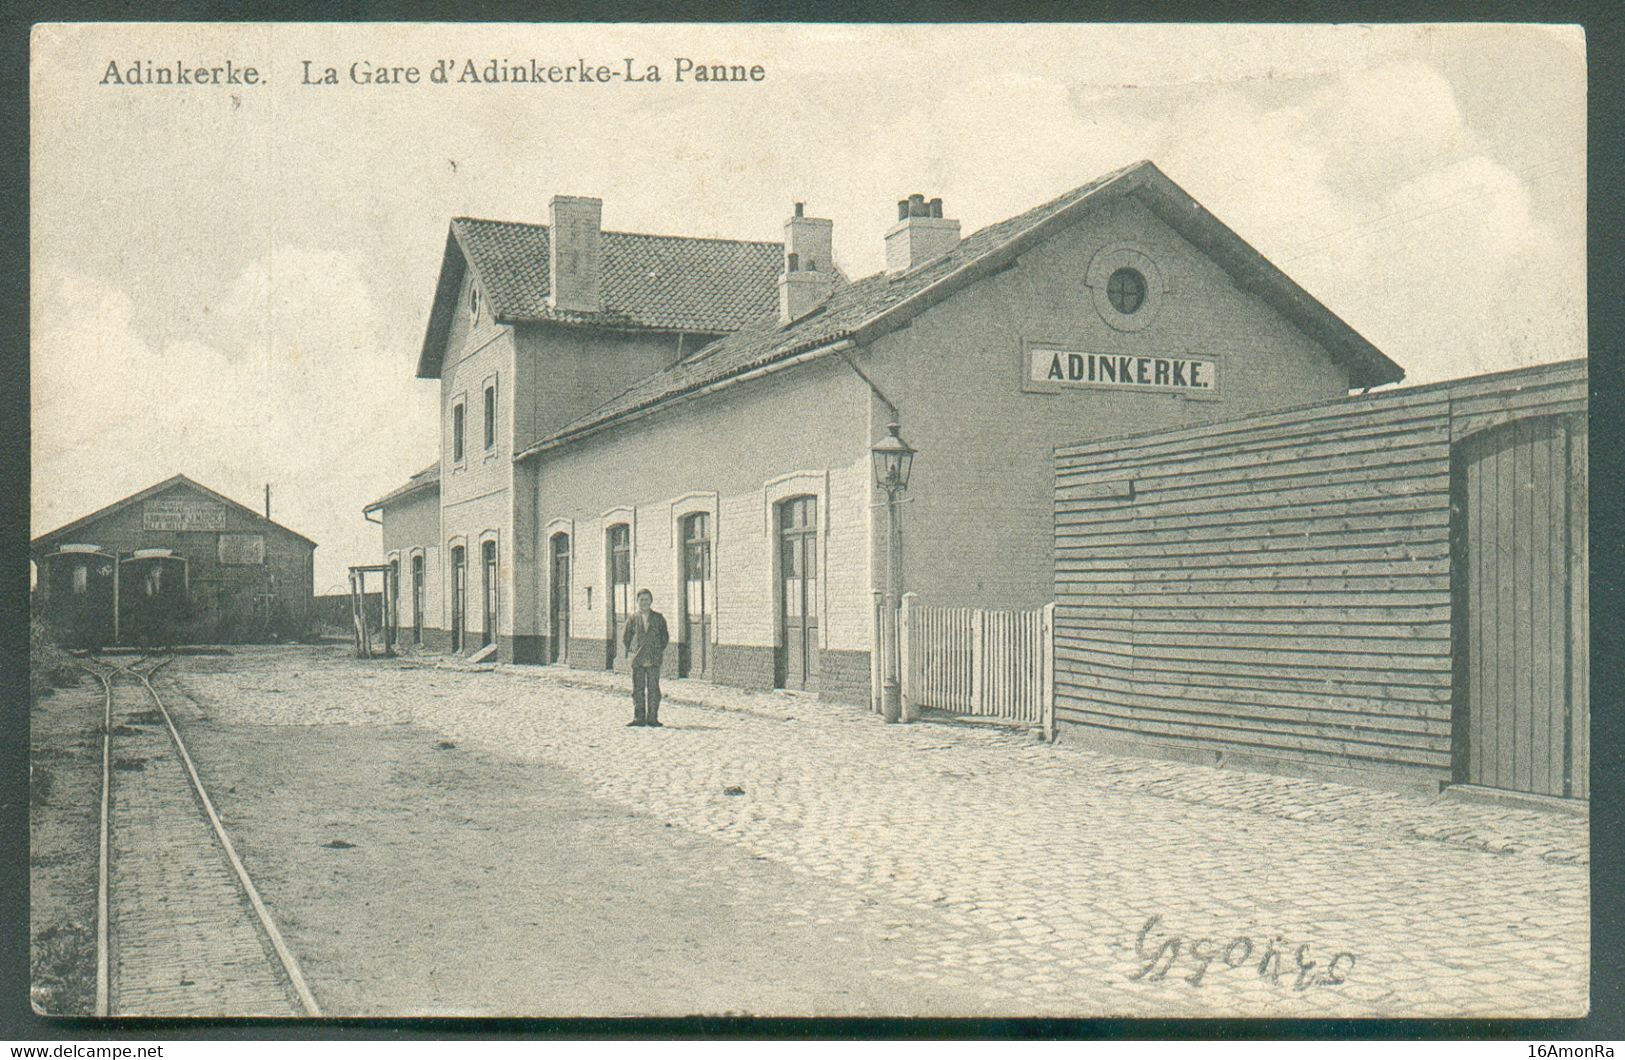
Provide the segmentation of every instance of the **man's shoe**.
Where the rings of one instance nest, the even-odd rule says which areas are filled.
[[[643,727],[649,724],[641,719],[635,719],[629,722],[628,722],[626,727]]]
[[[657,720],[653,720],[642,723],[648,727],[663,727],[663,724]]]

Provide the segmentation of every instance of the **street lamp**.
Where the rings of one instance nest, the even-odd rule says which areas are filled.
[[[886,588],[882,629],[882,653],[883,669],[882,714],[887,723],[913,719],[903,718],[900,690],[900,662],[898,656],[898,610],[901,597],[901,533],[898,506],[900,494],[906,490],[915,452],[899,435],[900,424],[893,422],[888,425],[888,435],[871,447],[876,484],[886,495]]]

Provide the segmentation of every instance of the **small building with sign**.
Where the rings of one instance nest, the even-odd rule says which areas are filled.
[[[46,534],[31,542],[31,555],[37,570],[36,607],[75,646],[96,647],[115,644],[166,646],[178,644],[281,640],[305,634],[312,607],[314,541],[182,475],[178,475]]]
[[[1153,427],[1174,428],[1335,397],[1400,380],[1402,370],[1148,162],[1139,162],[965,237],[938,199],[904,198],[883,241],[886,269],[851,281],[832,262],[833,224],[795,207],[779,244],[747,244],[601,231],[599,200],[555,198],[550,226],[454,219],[417,372],[441,385],[440,465],[369,507],[423,535],[423,541],[391,540],[392,558],[422,575],[425,637],[466,652],[494,640],[503,659],[598,668],[618,666],[615,632],[637,588],[649,587],[673,630],[672,672],[753,687],[783,687],[862,703],[877,690],[878,596],[885,583],[884,495],[874,485],[870,451],[894,422],[917,454],[902,505],[902,586],[932,606],[1033,609],[1052,598],[1053,447]],[[408,509],[429,504],[438,520]]]

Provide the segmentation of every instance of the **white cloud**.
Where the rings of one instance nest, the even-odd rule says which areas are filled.
[[[756,27],[73,27],[42,41],[33,77],[34,495],[36,530],[47,529],[181,470],[251,504],[272,481],[277,518],[319,540],[320,589],[347,563],[377,558],[377,537],[358,509],[434,456],[435,385],[411,377],[450,215],[542,220],[554,192],[603,195],[610,227],[748,238],[773,237],[793,198],[834,219],[837,258],[859,274],[878,269],[893,202],[911,191],[941,196],[969,230],[997,221],[1126,162],[1146,156],[1422,381],[1584,354],[1583,55],[1578,34],[1516,27]],[[294,84],[297,57],[347,53],[408,62],[449,55],[594,54],[750,56],[772,72],[760,89],[700,91],[308,90]],[[226,95],[87,92],[72,59],[108,44],[158,54],[180,42],[256,55],[282,80],[233,106]]]
[[[361,518],[360,507],[432,458],[434,389],[403,371],[396,328],[386,327],[361,268],[347,254],[283,245],[243,270],[210,320],[207,336],[147,336],[136,326],[133,294],[71,274],[46,285],[35,302],[33,356],[33,516],[38,533],[176,473],[184,473],[257,509],[265,482],[273,484],[273,518],[318,541],[318,591],[339,577],[345,564],[375,560],[378,531]]]

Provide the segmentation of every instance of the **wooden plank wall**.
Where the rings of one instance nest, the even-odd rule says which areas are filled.
[[[1172,431],[1065,447],[1056,450],[1055,718],[1121,737],[1312,764],[1401,773],[1427,781],[1450,779],[1452,763],[1451,455],[1453,438],[1518,416],[1584,404],[1583,361],[1374,395]]]

